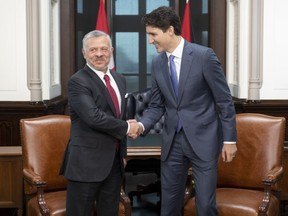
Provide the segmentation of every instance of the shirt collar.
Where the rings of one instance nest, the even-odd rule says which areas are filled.
[[[182,54],[184,46],[184,38],[183,40],[182,36],[179,44],[176,48],[172,53],[166,52],[168,59],[170,55],[172,55],[176,57],[176,58],[180,58],[180,59],[182,58]]]
[[[110,78],[111,81],[111,76],[112,76],[109,69],[107,69],[106,73],[104,73],[101,71],[97,70],[92,67],[87,63],[87,66],[94,72],[98,75],[101,80],[105,79],[104,78],[104,75],[108,75]]]

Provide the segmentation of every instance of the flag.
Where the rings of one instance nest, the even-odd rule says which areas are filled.
[[[107,18],[105,8],[105,0],[99,0],[100,2],[98,13],[96,25],[96,30],[99,30],[104,32],[110,35],[110,32],[108,26]],[[110,70],[111,69],[115,69],[114,60],[113,55],[112,55],[108,66]]]
[[[186,4],[183,18],[182,23],[182,32],[181,36],[185,39],[190,42],[192,42],[191,34],[191,30],[190,15],[190,1],[188,0],[186,0]]]

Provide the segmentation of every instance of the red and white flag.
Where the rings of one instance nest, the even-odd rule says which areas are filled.
[[[110,33],[108,25],[107,17],[105,9],[105,0],[99,0],[100,2],[98,13],[96,25],[96,30],[99,30],[104,32],[110,35]],[[110,69],[114,70],[115,68],[114,60],[113,55],[112,56],[109,63],[109,69]]]
[[[186,4],[183,18],[182,23],[182,32],[181,36],[185,39],[190,42],[192,42],[191,33],[191,28],[190,11],[190,1],[188,0],[186,0]]]

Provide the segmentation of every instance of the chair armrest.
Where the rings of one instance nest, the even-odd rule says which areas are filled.
[[[123,216],[130,216],[131,214],[132,209],[131,208],[131,202],[129,198],[126,194],[123,188],[121,187],[120,197],[120,201],[124,207],[124,209]]]
[[[283,172],[283,168],[282,166],[280,167],[275,167],[271,170],[268,173],[262,181],[264,185],[272,185],[279,181],[282,178],[283,174],[284,170]]]
[[[188,171],[188,177],[187,175],[186,185],[184,197],[184,206],[193,195],[194,197],[194,185],[192,173],[192,168],[190,167]]]
[[[33,187],[34,185],[37,189],[37,195],[38,205],[42,216],[48,216],[50,215],[50,211],[46,204],[46,202],[44,196],[44,188],[47,186],[46,181],[42,180],[41,176],[37,175],[36,173],[31,170],[25,169],[23,169],[23,172],[24,180]]]
[[[258,209],[259,216],[260,215],[266,215],[269,205],[271,197],[271,192],[273,184],[274,185],[280,180],[283,175],[283,168],[282,166],[280,167],[276,167],[269,171],[268,173],[262,181],[264,185],[264,195],[261,203]]]
[[[26,181],[33,186],[39,187],[44,186],[46,186],[46,182],[42,180],[41,176],[37,175],[36,173],[31,170],[25,169],[23,169],[23,174],[25,182]]]

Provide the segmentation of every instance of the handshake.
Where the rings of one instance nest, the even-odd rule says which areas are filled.
[[[144,130],[143,125],[138,122],[134,119],[131,119],[127,120],[127,122],[130,126],[128,133],[127,132],[128,137],[133,138],[131,139],[135,139],[141,134],[142,134]]]

